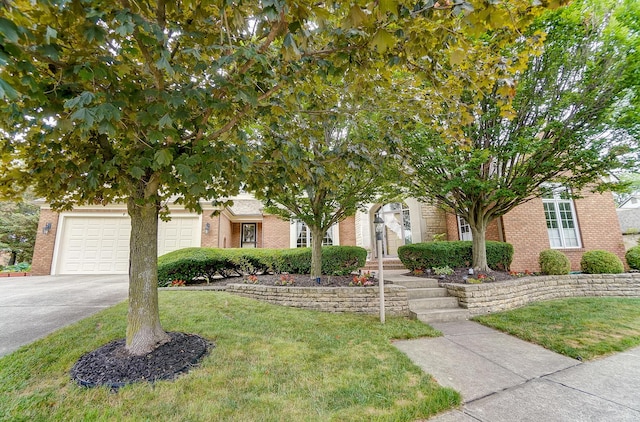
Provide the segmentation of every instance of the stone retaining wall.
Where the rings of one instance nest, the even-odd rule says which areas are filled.
[[[479,315],[517,308],[532,302],[569,297],[599,296],[640,297],[640,273],[630,273],[616,275],[606,274],[583,274],[560,276],[548,276],[528,277],[504,282],[477,284],[460,284],[448,283],[444,284],[451,296],[458,298],[461,307],[469,309],[471,316]]]
[[[378,314],[380,310],[379,293],[379,287],[300,287],[272,286],[245,284],[229,284],[225,287],[227,292],[241,296],[255,299],[278,305],[328,312],[344,312],[374,314]],[[386,285],[385,290],[385,315],[400,316],[409,316],[409,309],[407,291],[403,286]]]

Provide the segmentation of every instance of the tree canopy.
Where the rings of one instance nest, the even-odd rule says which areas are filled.
[[[546,182],[554,181],[578,191],[588,185],[606,187],[600,180],[608,170],[624,166],[625,155],[634,145],[615,118],[628,104],[625,99],[640,83],[624,76],[640,65],[631,57],[639,36],[617,19],[620,8],[601,8],[587,2],[576,2],[572,6],[546,15],[531,28],[528,39],[503,50],[497,55],[486,49],[489,45],[481,39],[472,53],[473,59],[460,66],[446,69],[436,76],[443,79],[440,85],[459,85],[459,79],[475,81],[478,75],[485,75],[482,87],[471,84],[460,90],[451,89],[445,98],[430,96],[425,99],[427,109],[435,111],[432,119],[420,122],[406,141],[407,170],[414,195],[423,198],[434,198],[468,221],[472,231],[474,244],[473,267],[487,271],[484,237],[488,223],[519,205],[544,193]]]
[[[416,1],[331,2],[268,0],[260,2],[211,0],[168,2],[163,0],[143,2],[66,0],[43,2],[19,0],[1,2],[0,36],[0,192],[6,196],[32,185],[36,196],[45,198],[57,211],[88,203],[126,202],[131,219],[130,282],[127,348],[133,354],[144,354],[169,338],[160,326],[157,302],[157,218],[171,196],[190,209],[200,210],[200,200],[227,197],[237,191],[249,168],[251,156],[244,127],[259,116],[275,118],[296,102],[298,78],[311,74],[321,77],[370,71],[372,75],[384,75],[388,66],[450,49],[462,33],[494,31],[495,39],[512,37],[540,11],[526,0],[484,3]]]
[[[34,248],[39,215],[39,207],[24,201],[20,202],[0,201],[0,251],[4,251],[10,254],[8,265],[12,265],[19,262],[31,262]]]

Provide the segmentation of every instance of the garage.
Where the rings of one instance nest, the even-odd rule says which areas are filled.
[[[128,216],[115,213],[111,215],[80,215],[74,214],[62,215],[55,250],[53,274],[127,274],[129,262],[129,242],[131,226]],[[169,222],[159,222],[158,245],[158,251],[160,255],[181,248],[196,246],[200,246],[200,218],[196,215],[187,215],[183,216],[174,216]]]

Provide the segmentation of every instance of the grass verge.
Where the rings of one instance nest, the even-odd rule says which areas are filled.
[[[220,420],[246,421],[413,420],[424,418],[459,404],[460,396],[453,390],[440,387],[391,344],[391,339],[436,336],[438,332],[419,322],[400,318],[388,318],[384,327],[372,316],[322,313],[275,306],[219,292],[168,292],[160,292],[161,319],[165,330],[198,334],[214,342],[216,346],[197,368],[173,381],[126,386],[114,394],[106,388],[87,389],[76,386],[69,377],[69,370],[80,356],[124,335],[127,307],[123,303],[68,327],[0,359],[0,420],[22,421],[115,420],[211,421]]]
[[[616,352],[623,351],[640,344],[640,299],[634,298],[572,298],[535,303],[519,309],[473,318],[476,321],[567,356],[578,359],[591,359]]]

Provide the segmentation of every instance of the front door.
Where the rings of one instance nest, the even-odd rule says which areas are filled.
[[[241,248],[257,248],[257,223],[242,223],[241,232]]]
[[[398,257],[398,247],[403,245],[412,243],[411,230],[411,225],[409,209],[406,204],[398,202],[386,204],[380,207],[375,216],[381,217],[384,222],[383,239],[383,257]]]

